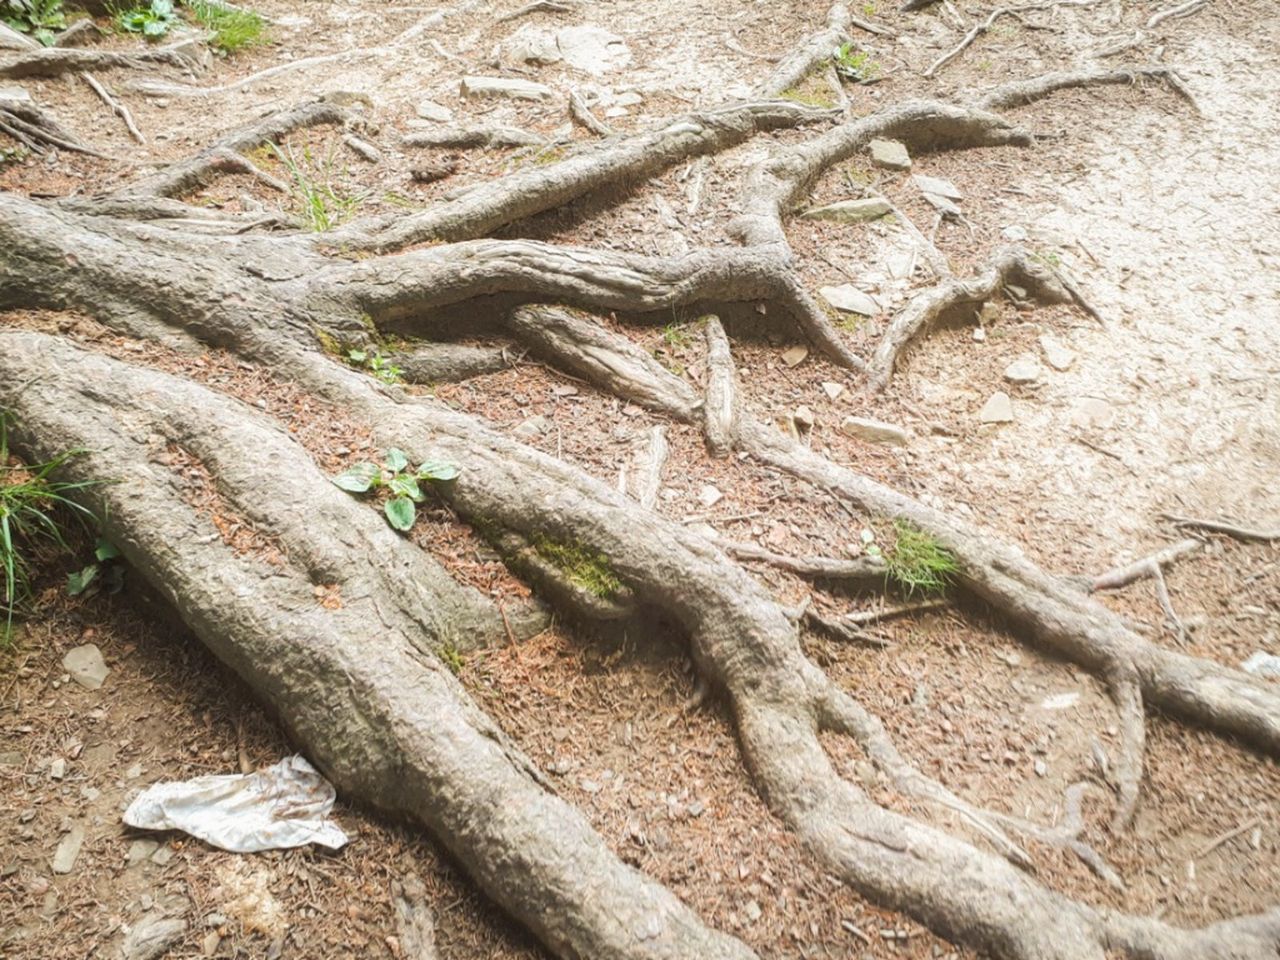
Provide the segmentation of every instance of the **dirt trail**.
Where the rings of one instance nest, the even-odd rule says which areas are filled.
[[[1280,123],[1273,82],[1280,68],[1280,25],[1266,1],[1237,0],[1161,29],[1163,60],[1180,65],[1204,116],[1155,86],[1064,94],[1019,114],[1037,132],[1063,133],[1024,151],[1007,148],[922,158],[915,170],[962,183],[969,225],[942,223],[935,237],[940,251],[965,271],[1017,235],[1077,277],[1107,327],[1063,307],[1025,312],[1003,302],[979,342],[968,324],[940,330],[912,351],[886,396],[873,401],[851,376],[812,356],[793,369],[778,354],[791,341],[777,331],[734,346],[751,407],[770,419],[811,407],[814,445],[998,530],[1051,570],[1089,575],[1150,552],[1170,534],[1162,510],[1274,526],[1280,510]],[[0,676],[0,957],[111,956],[123,930],[160,905],[191,921],[173,956],[397,957],[393,875],[414,870],[425,878],[442,958],[541,956],[422,837],[343,807],[338,814],[357,841],[337,857],[304,850],[247,860],[170,837],[144,857],[119,810],[145,782],[273,761],[289,748],[282,732],[190,638],[130,604],[67,602],[50,577],[43,620],[26,633]],[[368,47],[377,49],[202,98],[123,94],[151,142],[138,148],[77,79],[32,80],[28,88],[74,129],[124,159],[112,164],[69,155],[0,167],[0,189],[34,193],[92,192],[189,153],[249,119],[316,93],[360,91],[373,101],[366,136],[385,153],[379,165],[354,160],[329,133],[291,138],[368,211],[391,213],[546,158],[534,151],[469,151],[457,177],[427,186],[409,178],[420,155],[399,145],[400,133],[435,129],[419,107],[429,98],[467,122],[515,124],[543,136],[585,138],[557,104],[469,102],[456,93],[461,75],[499,71],[586,93],[596,115],[620,131],[751,91],[779,55],[825,20],[826,3],[604,2],[497,23],[498,6],[473,4],[402,47],[389,46],[429,12],[422,8],[268,2],[274,44],[219,63],[200,80],[166,74],[167,84],[227,85],[280,62]],[[689,707],[694,690],[682,653],[663,644],[592,640],[553,631],[520,648],[472,655],[461,666],[465,683],[623,858],[660,878],[705,918],[769,957],[958,957],[964,952],[837,885],[767,810],[743,773],[730,721],[720,706]],[[1029,653],[978,609],[885,625],[890,649],[861,649],[810,637],[809,653],[881,715],[905,755],[967,799],[1048,822],[1060,819],[1065,788],[1096,773],[1098,751],[1114,744],[1114,713],[1102,685],[1082,671]],[[1129,885],[1117,893],[1060,851],[1036,850],[1044,881],[1081,899],[1195,925],[1273,906],[1280,883],[1280,767],[1234,744],[1153,718],[1143,802],[1132,835],[1112,837],[1102,787],[1085,804],[1088,833]],[[835,552],[859,538],[858,524],[754,464],[708,459],[696,430],[672,427],[673,462],[657,510],[786,553]],[[900,37],[858,35],[887,73],[882,83],[848,89],[858,111],[907,93],[953,92],[1062,66],[1105,39],[1085,11],[1063,13],[1046,32],[1002,26],[928,83],[918,74],[963,33],[936,11],[910,16],[866,6]],[[582,203],[527,223],[525,234],[657,254],[722,242],[739,176],[774,144],[764,137],[712,160],[683,164],[601,210]],[[536,417],[549,424],[523,439],[613,482],[658,418],[533,364],[437,390],[440,398],[517,432]],[[1218,545],[1168,574],[1174,605],[1192,628],[1191,651],[1235,665],[1257,650],[1280,654],[1280,557],[1275,546]],[[808,284],[858,282],[897,307],[926,279],[887,276],[903,236],[891,225],[838,229],[795,221],[792,239]],[[605,26],[627,42],[630,60],[593,76],[564,64],[513,65],[505,50],[537,33],[581,24]],[[673,319],[666,331],[616,325],[681,374],[700,380],[703,349]],[[58,663],[67,649],[88,639],[101,644],[114,673],[100,694],[68,685]],[[913,431],[904,450],[861,444],[835,429],[849,412],[896,419]],[[297,212],[297,203],[238,175],[204,190],[199,199],[234,210],[260,203]],[[1161,617],[1149,584],[1135,585],[1108,602],[1161,636]],[[852,748],[831,744],[842,774],[906,808]],[[75,824],[89,825],[88,842],[70,876],[52,875],[49,857]],[[933,215],[902,175],[876,181],[927,232]],[[977,411],[996,389],[1012,395],[1013,423],[980,425]],[[494,556],[454,528],[448,548],[459,563],[496,565]],[[1042,364],[1036,384],[1009,385],[1002,371],[1024,355]],[[1037,340],[1047,332],[1076,355],[1066,370],[1051,369]],[[1106,5],[1110,33],[1160,6],[1114,4]],[[793,603],[808,593],[801,582],[761,567],[760,576]],[[846,195],[852,182],[842,169],[815,186],[815,201]],[[884,317],[848,332],[858,347],[873,347]],[[700,500],[708,483],[725,497],[714,509]]]

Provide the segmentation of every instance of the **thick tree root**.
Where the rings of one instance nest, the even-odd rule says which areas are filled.
[[[578,812],[554,795],[531,764],[475,705],[432,651],[501,629],[491,607],[479,594],[459,587],[422,552],[394,533],[377,513],[330,485],[285,433],[237,403],[175,378],[84,353],[45,335],[0,333],[0,403],[14,412],[34,450],[89,449],[74,465],[78,476],[118,480],[94,487],[94,504],[126,558],[174,603],[185,621],[278,712],[287,727],[341,790],[394,814],[407,815],[425,824],[470,870],[484,889],[560,955],[609,958],[752,957],[736,940],[709,930],[664,888],[617,860]],[[233,506],[287,547],[287,566],[273,566],[224,546],[211,522],[184,503],[156,457],[169,444],[180,444],[208,468]],[[322,607],[315,595],[316,584],[336,585],[342,607]],[[31,384],[25,374],[34,368],[52,371]]]
[[[202,43],[186,40],[163,47],[138,50],[126,53],[73,48],[46,48],[24,52],[0,62],[0,78],[21,79],[29,77],[53,77],[63,73],[118,68],[143,68],[150,64],[161,64],[193,69],[203,66],[208,60],[208,52]]]
[[[892,320],[868,366],[868,384],[873,391],[882,391],[887,387],[902,353],[913,339],[921,335],[942,315],[962,307],[978,308],[987,301],[997,296],[1009,284],[1018,284],[1043,303],[1071,302],[1071,296],[1058,282],[1053,270],[1020,248],[1012,247],[999,251],[979,274],[969,279],[950,278],[917,296]]]
[[[0,90],[0,133],[6,134],[36,153],[43,153],[48,146],[98,157],[107,157],[104,153],[82,142],[50,117],[23,89]]]

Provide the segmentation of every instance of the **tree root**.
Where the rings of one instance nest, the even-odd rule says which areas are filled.
[[[1117,69],[1094,68],[1050,73],[1029,80],[1012,82],[995,88],[977,101],[983,109],[998,110],[1031,103],[1061,90],[1102,85],[1133,85],[1143,79],[1155,79],[1164,81],[1176,93],[1190,104],[1197,114],[1202,114],[1202,110],[1183,79],[1174,68],[1155,65],[1151,66],[1135,66]]]
[[[149,64],[161,64],[196,70],[207,62],[208,54],[203,44],[189,39],[163,47],[143,49],[125,53],[73,48],[44,48],[23,53],[0,64],[0,78],[21,79],[29,77],[52,77],[64,73],[119,68],[141,69]]]
[[[241,153],[278,140],[297,130],[319,125],[343,123],[351,117],[350,111],[336,103],[320,100],[273,113],[256,123],[233,132],[191,158],[171,165],[151,176],[125,185],[115,192],[116,197],[176,197],[212,183],[217,173],[228,170],[248,172],[277,189],[287,192],[287,187],[259,170]]]
[[[1152,576],[1153,566],[1157,571],[1164,565],[1190,553],[1196,552],[1204,548],[1204,541],[1192,537],[1173,544],[1137,561],[1111,570],[1093,579],[1089,587],[1094,592],[1121,588],[1141,579]]]
[[[755,95],[762,99],[776,98],[800,83],[818,66],[831,60],[833,50],[848,39],[848,31],[851,21],[849,10],[843,3],[837,3],[829,10],[826,27],[802,41],[791,54],[781,60],[769,77],[756,88]]]
[[[703,323],[707,346],[707,380],[705,388],[704,428],[708,449],[712,456],[723,458],[730,454],[736,441],[737,394],[736,379],[728,339],[717,317],[707,317]]]
[[[83,143],[57,123],[22,90],[0,90],[0,130],[36,153],[43,153],[47,146],[103,158],[107,155]]]
[[[933,77],[944,67],[955,59],[981,35],[990,30],[1001,16],[1012,16],[1020,18],[1020,14],[1027,12],[1046,10],[1061,6],[1085,7],[1095,5],[1100,0],[1044,0],[1044,2],[1025,4],[1013,7],[1000,7],[991,12],[985,21],[980,22],[967,33],[960,43],[935,61],[924,73],[924,77]]]
[[[145,144],[146,140],[137,126],[128,108],[111,94],[104,85],[88,72],[81,74],[82,79],[87,83],[94,92],[124,124],[131,137],[140,144]]]
[[[1172,522],[1181,529],[1193,529],[1222,534],[1237,540],[1249,541],[1274,542],[1280,539],[1280,529],[1272,530],[1244,527],[1219,521],[1184,517],[1176,515],[1164,514],[1164,518]]]
[[[979,307],[1011,283],[1018,284],[1043,303],[1071,302],[1072,297],[1060,284],[1054,271],[1021,248],[1007,247],[998,252],[982,272],[969,279],[950,278],[918,295],[892,320],[868,366],[868,384],[873,391],[882,391],[887,387],[902,353],[913,340],[924,333],[939,317],[962,306]]]
[[[120,478],[120,483],[94,485],[95,505],[128,560],[170,599],[201,638],[279,712],[286,726],[339,789],[388,812],[421,821],[460,858],[489,893],[560,955],[611,958],[753,957],[739,942],[708,929],[668,891],[618,860],[577,811],[555,796],[531,764],[475,705],[431,650],[464,639],[486,600],[460,588],[422,552],[392,532],[379,515],[330,485],[284,433],[239,404],[163,374],[96,357],[39,334],[5,333],[0,354],[0,399],[18,418],[33,450],[88,449],[74,464],[78,476]],[[163,467],[153,463],[148,436],[185,445],[205,463],[240,510],[290,545],[288,567],[269,568],[224,546],[210,523],[180,500]],[[323,608],[313,595],[316,582],[338,584],[343,606]],[[36,367],[50,371],[20,392],[14,389]],[[125,406],[136,430],[113,429]]]

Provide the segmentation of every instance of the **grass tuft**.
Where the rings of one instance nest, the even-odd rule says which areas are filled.
[[[362,197],[339,194],[332,186],[332,156],[318,164],[308,148],[304,148],[301,160],[294,152],[292,147],[287,145],[283,149],[271,142],[268,146],[272,153],[287,169],[293,181],[292,191],[307,224],[313,232],[326,232],[350,216]]]
[[[932,595],[944,593],[960,568],[955,556],[932,537],[909,522],[898,520],[894,525],[896,538],[893,548],[885,555],[886,577],[910,596],[915,594]]]
[[[93,481],[63,482],[51,479],[51,475],[81,451],[72,450],[43,463],[26,466],[10,463],[6,414],[0,410],[0,566],[3,570],[3,587],[0,596],[4,609],[4,622],[0,629],[0,646],[7,646],[11,641],[14,620],[30,612],[33,553],[49,546],[62,550],[68,549],[60,522],[69,516],[85,522],[93,522],[91,512],[67,498],[69,494],[92,485]]]
[[[261,43],[266,24],[264,19],[253,10],[233,9],[203,0],[190,0],[188,7],[194,19],[213,34],[209,44],[215,49],[227,55],[247,47]]]

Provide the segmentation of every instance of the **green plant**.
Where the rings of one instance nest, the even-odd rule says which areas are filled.
[[[176,20],[173,0],[151,0],[150,6],[141,6],[116,13],[116,22],[120,28],[128,32],[140,33],[149,39],[156,39],[166,34]]]
[[[1055,270],[1061,267],[1061,258],[1057,253],[1050,251],[1036,251],[1031,255],[1036,259]]]
[[[71,450],[43,463],[26,466],[9,464],[7,416],[0,412],[0,565],[3,569],[3,598],[5,621],[0,633],[0,643],[9,643],[14,618],[26,612],[31,600],[32,551],[49,544],[64,551],[67,547],[58,516],[60,512],[87,523],[95,518],[89,511],[68,498],[69,494],[93,485],[93,481],[66,482],[53,480],[51,475],[82,451]]]
[[[0,0],[0,19],[13,29],[25,33],[29,33],[43,46],[53,45],[55,31],[66,28],[66,21],[63,9],[63,0]]]
[[[861,8],[864,16],[871,17],[875,15],[877,11],[875,3],[871,2],[865,2]]]
[[[11,162],[16,162],[24,158],[26,154],[25,150],[21,147],[16,147],[12,148],[0,148],[0,167]]]
[[[943,594],[960,568],[954,555],[930,535],[907,521],[899,520],[894,522],[895,540],[894,545],[885,556],[886,574],[888,580],[905,590],[908,595],[919,594]]]
[[[123,566],[110,562],[120,557],[120,552],[112,543],[99,537],[95,546],[95,561],[77,571],[68,574],[66,588],[68,595],[73,596],[96,593],[101,590],[111,594],[117,593],[123,588]]]
[[[455,644],[450,641],[445,641],[441,646],[438,652],[441,660],[445,665],[455,676],[460,673],[465,663],[461,654]]]
[[[361,198],[357,196],[345,196],[336,192],[331,184],[332,174],[332,154],[321,164],[314,159],[309,148],[304,148],[302,162],[295,156],[292,147],[286,146],[283,150],[272,142],[269,147],[274,156],[286,167],[292,177],[294,197],[300,204],[307,223],[314,232],[324,232],[336,226],[352,213]],[[311,172],[315,171],[323,177],[323,182]]]
[[[533,546],[540,556],[549,561],[565,574],[568,580],[581,589],[597,597],[609,598],[621,591],[623,585],[603,555],[580,544],[560,542],[545,536],[540,535],[533,538]]]
[[[416,505],[425,499],[418,481],[446,482],[456,479],[459,474],[458,468],[452,464],[440,461],[425,461],[414,471],[410,471],[408,456],[396,447],[386,451],[384,462],[380,465],[367,462],[356,463],[340,474],[332,478],[332,482],[340,488],[354,494],[360,494],[384,488],[392,495],[383,504],[384,514],[392,527],[403,532],[411,528],[416,518]]]
[[[845,42],[832,53],[836,71],[841,77],[860,83],[870,83],[879,78],[880,66],[878,62],[871,59],[866,51],[856,50],[851,42]]]
[[[370,351],[358,349],[349,349],[346,356],[351,365],[365,369],[371,372],[376,379],[388,384],[399,384],[402,380],[402,369],[394,364],[377,349]]]
[[[667,346],[678,349],[689,345],[692,341],[693,335],[690,329],[690,324],[686,322],[673,321],[665,326],[662,331],[662,340]]]
[[[261,42],[266,23],[261,16],[253,10],[236,9],[201,0],[190,0],[188,7],[194,19],[213,34],[209,44],[222,54],[229,54]]]

